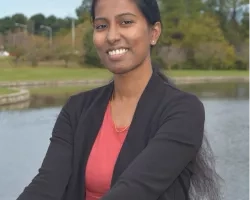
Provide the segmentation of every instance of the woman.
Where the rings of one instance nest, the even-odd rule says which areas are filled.
[[[179,90],[169,84],[163,74],[152,69],[150,53],[152,48],[157,42],[161,33],[161,22],[159,9],[156,0],[94,0],[92,4],[93,34],[93,40],[101,61],[114,76],[113,82],[99,88],[72,96],[62,109],[54,127],[49,148],[38,174],[17,200],[137,200],[181,200],[206,198],[210,200],[215,200],[219,199],[214,180],[213,169],[206,160],[206,151],[201,151],[202,142],[204,138],[204,128],[205,114],[203,105],[197,97]]]

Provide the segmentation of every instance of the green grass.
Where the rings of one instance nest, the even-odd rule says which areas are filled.
[[[92,79],[109,79],[112,75],[105,69],[99,69],[95,68],[89,69],[76,67],[72,68],[52,67],[37,67],[39,68],[24,67],[8,68],[0,66],[0,81],[15,81],[38,80],[69,80]],[[213,71],[191,70],[174,70],[165,72],[170,76],[173,77],[196,76],[248,76],[248,71]]]
[[[91,79],[104,79],[109,78],[112,76],[111,75],[107,70],[103,69],[94,69],[72,68],[65,68],[53,67],[33,68],[27,67],[23,68],[1,68],[0,66],[0,81],[5,81],[38,80],[70,80]]]
[[[70,95],[73,94],[83,91],[84,91],[94,88],[91,86],[88,87],[84,86],[63,86],[61,87],[48,87],[30,88],[29,90],[31,95],[35,95],[44,96],[42,95],[50,96],[54,96],[70,94]],[[97,87],[96,85],[95,87]]]
[[[12,89],[4,88],[0,88],[0,95],[4,95],[9,94],[16,92],[16,90]]]
[[[206,70],[171,70],[173,71],[168,71],[165,73],[170,75],[168,76],[175,77],[181,77],[190,76],[197,77],[206,76],[204,77],[213,76],[245,76],[249,76],[249,72],[248,71],[230,70],[216,70],[212,71]]]

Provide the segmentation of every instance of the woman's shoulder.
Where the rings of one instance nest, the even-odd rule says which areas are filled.
[[[76,103],[77,102],[91,102],[95,99],[103,94],[110,86],[110,84],[108,84],[103,86],[97,87],[92,89],[77,93],[71,96],[70,95],[70,99]]]
[[[192,93],[190,93],[179,88],[173,80],[172,78],[166,76],[161,73],[155,73],[159,76],[156,76],[157,79],[161,81],[157,81],[157,85],[155,85],[155,88],[159,88],[162,100],[162,104],[169,105],[171,105],[171,103],[185,103],[185,102],[197,104],[202,104],[201,100],[194,94]],[[163,97],[162,95],[163,93]]]
[[[102,98],[103,94],[105,94],[110,87],[110,84],[109,84],[102,86],[98,87],[88,90],[71,95],[67,100],[64,106],[68,111],[72,113],[81,114],[82,110],[91,106],[91,104],[95,102],[96,99]]]
[[[194,94],[180,89],[176,86],[172,84],[166,83],[165,84],[165,91],[163,99],[163,105],[166,109],[164,110],[167,111],[169,113],[170,110],[175,111],[186,111],[191,110],[194,112],[192,113],[203,114],[204,112],[204,105],[200,98]]]

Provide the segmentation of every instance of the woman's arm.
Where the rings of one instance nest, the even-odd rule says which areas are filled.
[[[164,115],[164,122],[155,135],[150,141],[148,145],[129,166],[119,178],[117,182],[106,195],[105,194],[100,200],[155,200],[166,191],[185,168],[195,157],[197,152],[201,145],[203,136],[205,116],[203,104],[194,96],[187,94],[180,95],[169,103]]]
[[[35,176],[31,183],[27,186],[17,200],[56,200],[61,199],[67,185],[71,172],[72,149],[73,137],[72,129],[70,119],[70,112],[72,112],[72,105],[69,100],[62,109],[57,119],[52,132],[52,136],[50,140],[51,141],[45,157],[42,164],[41,168],[39,169],[39,173]]]

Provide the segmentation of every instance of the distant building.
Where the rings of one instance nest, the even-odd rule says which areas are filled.
[[[5,57],[10,56],[9,51],[8,53],[5,49],[4,51],[4,46],[0,46],[0,57]]]
[[[10,55],[9,52],[5,51],[0,51],[0,57],[6,57]]]

